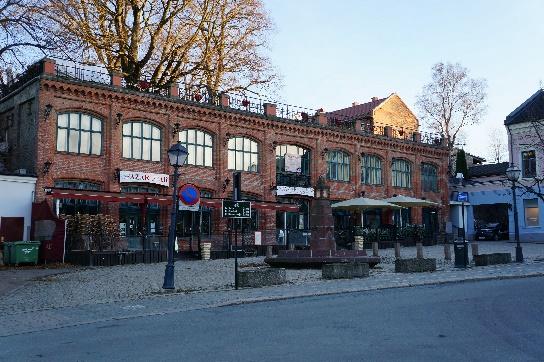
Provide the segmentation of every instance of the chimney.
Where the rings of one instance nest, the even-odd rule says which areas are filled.
[[[376,102],[374,101],[378,101],[379,98],[374,96],[374,97],[371,98],[371,101]]]
[[[352,107],[359,105],[359,103],[355,101],[353,102],[352,103]]]

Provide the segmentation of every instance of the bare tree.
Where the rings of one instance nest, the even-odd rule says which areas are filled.
[[[495,128],[490,130],[489,135],[489,158],[493,160],[497,163],[501,162],[501,161],[507,153],[507,148],[504,131]]]
[[[96,62],[102,64],[110,71],[120,72],[130,86],[144,79],[153,87],[163,87],[181,80],[205,84],[213,90],[243,88],[271,81],[273,77],[268,77],[269,59],[261,53],[270,27],[270,22],[261,0],[87,0],[41,0],[42,14],[56,24],[52,31],[56,38],[71,44],[78,44],[80,51],[69,55],[72,59]]]
[[[45,23],[39,21],[39,14],[35,2],[31,0],[4,0],[0,2],[0,82],[3,84],[11,79],[14,71],[23,69],[29,62],[34,60],[36,54],[43,56],[45,52],[53,50],[55,46],[51,38],[49,38],[44,30]]]
[[[450,153],[453,148],[459,132],[466,126],[478,123],[486,108],[486,81],[482,79],[474,79],[469,77],[468,70],[459,64],[443,63],[436,63],[432,69],[432,81],[424,86],[422,92],[417,99],[417,105],[420,111],[420,117],[427,127],[445,136]]]

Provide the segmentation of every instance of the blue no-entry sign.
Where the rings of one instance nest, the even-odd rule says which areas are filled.
[[[195,186],[191,184],[183,184],[179,189],[178,193],[178,197],[180,201],[180,209],[182,206],[189,207],[197,206],[200,200],[200,193],[199,189]]]

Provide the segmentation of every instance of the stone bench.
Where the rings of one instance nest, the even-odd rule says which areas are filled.
[[[322,267],[322,279],[347,279],[369,277],[369,263],[331,263],[329,264],[324,264]]]
[[[476,266],[483,266],[499,264],[507,264],[511,262],[512,258],[510,253],[493,253],[491,254],[481,254],[473,256],[474,262]]]
[[[243,269],[238,271],[238,281],[240,287],[259,287],[282,284],[287,282],[286,274],[286,270],[282,268],[256,268],[254,269]]]
[[[404,273],[427,272],[432,272],[436,271],[436,258],[413,258],[409,259],[395,259],[395,273]]]

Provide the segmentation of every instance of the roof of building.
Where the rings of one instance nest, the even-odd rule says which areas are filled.
[[[544,89],[540,89],[536,92],[513,111],[507,116],[504,122],[505,125],[508,125],[530,121],[544,118]]]
[[[469,177],[479,177],[499,175],[505,175],[507,169],[510,163],[507,162],[500,162],[502,163],[488,164],[473,166],[468,168],[468,173]]]
[[[360,118],[371,115],[372,111],[385,101],[388,97],[378,99],[376,96],[371,101],[366,103],[354,105],[353,106],[333,111],[327,113],[327,116],[333,116],[347,118],[347,119]]]

